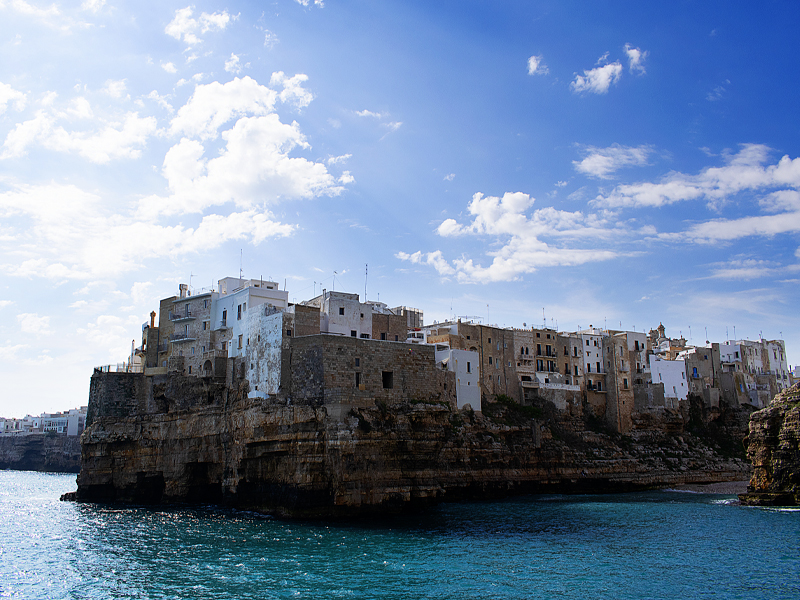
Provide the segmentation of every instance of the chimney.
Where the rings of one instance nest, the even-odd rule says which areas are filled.
[[[179,287],[179,297],[181,298],[185,298],[187,297],[188,289],[188,285],[186,284],[180,284]]]
[[[155,326],[155,321],[156,313],[155,311],[151,311],[150,315],[151,319],[150,324],[150,328],[154,328]]]

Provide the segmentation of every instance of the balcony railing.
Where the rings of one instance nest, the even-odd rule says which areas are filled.
[[[193,341],[197,339],[188,333],[178,333],[170,335],[169,341],[173,343],[183,342],[188,341]]]
[[[221,330],[228,329],[227,320],[228,319],[221,319],[220,321],[219,319],[216,329],[218,330],[223,329]]]
[[[175,322],[187,320],[191,320],[196,318],[191,311],[186,311],[183,313],[172,313],[170,310],[169,315],[169,320]]]

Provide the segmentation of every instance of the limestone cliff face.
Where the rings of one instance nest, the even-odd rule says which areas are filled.
[[[753,465],[753,473],[748,489],[748,493],[740,495],[741,501],[746,504],[757,505],[800,505],[800,384],[796,384],[791,388],[781,393],[774,398],[768,407],[752,414],[749,425],[748,448],[748,455]]]
[[[749,465],[737,458],[724,458],[701,438],[675,425],[670,433],[657,425],[622,436],[606,432],[600,422],[593,424],[550,407],[523,407],[507,399],[485,403],[483,413],[455,409],[449,400],[407,398],[389,403],[379,400],[354,406],[316,401],[300,404],[248,398],[246,381],[236,387],[178,375],[147,377],[134,374],[100,373],[93,376],[87,429],[82,438],[82,466],[75,495],[78,500],[147,503],[215,503],[295,517],[333,517],[397,511],[438,501],[497,497],[518,492],[571,491],[617,491],[682,483],[739,480],[749,476]]]
[[[0,469],[72,473],[77,473],[80,469],[81,448],[79,438],[74,436],[39,434],[4,436],[0,437]]]

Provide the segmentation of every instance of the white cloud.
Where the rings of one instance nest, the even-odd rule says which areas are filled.
[[[649,53],[648,51],[643,51],[639,48],[635,48],[626,43],[624,49],[629,61],[629,71],[632,73],[644,74],[647,73],[643,64]]]
[[[449,173],[451,174],[446,175],[443,179],[447,181],[451,181],[455,178],[455,174],[453,173]]]
[[[224,68],[226,72],[237,74],[241,72],[242,68],[239,57],[233,53],[231,53],[231,57],[225,63]]]
[[[21,112],[25,107],[27,98],[25,94],[12,88],[10,85],[0,82],[0,114],[4,113],[9,105],[13,105],[14,109]]]
[[[82,97],[78,97],[71,100],[66,112],[69,116],[80,119],[88,119],[93,117],[93,112],[90,104],[86,98]]]
[[[597,205],[611,208],[626,207],[661,206],[687,200],[705,199],[712,208],[723,203],[735,194],[747,190],[753,191],[771,188],[785,188],[798,189],[800,185],[800,158],[792,160],[786,155],[776,164],[765,166],[770,149],[765,145],[747,144],[736,154],[728,156],[724,167],[708,167],[696,176],[673,172],[657,183],[649,182],[618,186],[607,196],[600,195],[593,202]]]
[[[610,178],[616,170],[629,166],[646,166],[648,157],[652,152],[652,147],[648,146],[628,147],[615,144],[606,148],[598,148],[590,146],[583,149],[587,156],[580,161],[573,161],[573,165],[577,171],[594,177],[606,179]]]
[[[14,302],[10,300],[0,300],[0,309],[4,308],[13,304],[14,304]]]
[[[273,109],[277,100],[304,107],[310,100],[310,95],[299,85],[308,78],[301,74],[290,78],[280,72],[272,75],[271,83],[283,87],[281,93],[263,86],[248,77],[221,84],[217,82],[198,86],[189,100],[179,111],[171,123],[170,133],[184,137],[168,151],[163,161],[163,173],[168,182],[170,193],[169,197],[151,196],[141,200],[141,209],[148,215],[203,212],[207,207],[231,202],[245,209],[286,199],[309,198],[322,195],[335,195],[341,192],[345,183],[353,182],[352,175],[344,174],[336,181],[324,164],[289,155],[293,150],[310,148],[297,123],[283,124]],[[220,129],[235,118],[235,124],[221,133],[225,146],[212,158],[207,157],[203,141],[217,139]]]
[[[274,45],[278,43],[279,41],[278,37],[273,33],[268,30],[264,30],[265,36],[264,42],[264,46],[271,49]]]
[[[535,201],[528,194],[507,192],[503,197],[485,197],[479,193],[474,194],[467,211],[474,217],[470,224],[464,226],[453,219],[447,219],[440,224],[436,232],[443,237],[476,236],[494,236],[502,246],[486,254],[494,258],[489,266],[484,267],[463,256],[448,263],[440,251],[425,253],[397,253],[397,258],[419,264],[430,264],[443,276],[455,275],[462,282],[490,282],[514,280],[541,267],[575,265],[610,259],[619,254],[614,250],[574,248],[549,245],[540,238],[547,237],[559,237],[563,239],[582,239],[607,236],[610,231],[605,223],[594,216],[586,216],[579,212],[567,212],[548,207],[534,211],[529,217],[526,213]]]
[[[97,13],[106,3],[106,0],[84,0],[81,5],[82,9],[93,13]]]
[[[726,91],[725,87],[721,85],[714,87],[714,89],[705,96],[708,101],[714,102],[722,99]],[[725,82],[729,84],[731,82],[727,81]]]
[[[260,85],[254,80],[247,76],[241,79],[237,78],[225,84],[217,82],[197,86],[190,100],[180,109],[170,125],[170,132],[174,135],[184,135],[206,139],[217,138],[218,129],[232,119],[246,114],[265,115],[272,111],[278,96],[275,91]]]
[[[231,20],[231,16],[226,11],[211,14],[203,12],[198,19],[192,18],[193,12],[192,7],[187,7],[175,11],[175,15],[173,19],[165,28],[165,33],[178,40],[182,39],[189,46],[193,46],[203,41],[197,37],[198,33],[203,34],[209,31],[216,30],[224,30]]]
[[[114,80],[108,79],[103,90],[104,92],[113,98],[121,98],[125,94],[126,90],[126,86],[125,79],[119,80]]]
[[[326,161],[327,165],[332,165],[344,163],[350,158],[352,157],[352,154],[346,154],[334,157],[329,157]]]
[[[21,332],[36,335],[45,335],[51,333],[49,326],[50,318],[49,316],[40,316],[35,313],[22,313],[17,315],[17,320],[19,323]]]
[[[531,56],[528,60],[528,75],[545,75],[549,73],[549,68],[543,63],[543,58],[540,54],[539,56]]]
[[[0,241],[0,271],[10,276],[27,277],[34,275],[55,280],[109,277],[141,268],[145,260],[155,257],[176,257],[190,253],[210,251],[229,240],[248,240],[257,245],[268,238],[290,235],[296,227],[277,222],[268,211],[255,208],[226,215],[213,214],[202,216],[194,227],[181,225],[164,226],[133,209],[120,212],[118,208],[97,195],[88,193],[74,186],[52,183],[40,186],[18,185],[0,194],[0,218],[9,223],[23,223],[5,242]]]
[[[136,112],[126,113],[122,122],[109,123],[99,131],[77,132],[68,132],[63,127],[55,125],[55,117],[39,110],[33,119],[20,123],[7,135],[0,158],[9,158],[23,156],[31,144],[38,142],[46,149],[63,152],[75,152],[93,162],[102,164],[117,159],[138,157],[147,140],[156,131],[156,119],[152,117],[140,118]],[[78,102],[73,108],[73,116],[86,116],[87,103]]]
[[[365,109],[360,111],[356,111],[356,115],[364,117],[370,117],[380,119],[384,116],[382,113],[375,112]]]
[[[788,272],[795,272],[800,270],[800,265],[795,265],[783,266],[773,261],[750,259],[734,259],[724,263],[719,263],[712,265],[712,273],[709,277],[713,279],[721,279],[737,281],[748,280],[785,274]]]
[[[603,94],[607,93],[611,85],[618,81],[622,73],[622,66],[619,62],[615,62],[584,71],[584,76],[575,74],[575,80],[569,85],[575,93],[591,92],[597,94]]]
[[[312,0],[295,0],[297,3],[301,5],[306,7],[312,4]],[[315,5],[321,8],[324,7],[324,1],[322,0],[313,0],[313,5]]]
[[[166,72],[173,74],[177,72],[177,69],[175,65],[171,62],[166,62],[168,63],[162,63],[161,66]]]
[[[170,113],[174,113],[174,108],[167,100],[170,95],[164,96],[159,95],[156,90],[152,90],[146,97],[156,102],[160,106],[166,110]]]
[[[58,7],[54,4],[47,8],[40,8],[22,0],[9,0],[5,5],[15,10],[19,13],[40,18],[47,18],[61,15]]]
[[[345,185],[355,182],[354,178],[349,171],[343,171],[342,175],[337,179],[338,183]]]
[[[308,106],[313,99],[313,95],[302,87],[303,83],[309,79],[306,74],[297,74],[290,78],[281,71],[272,74],[270,81],[270,86],[276,87],[282,85],[283,89],[278,96],[281,101],[294,105],[297,108],[302,108]]]

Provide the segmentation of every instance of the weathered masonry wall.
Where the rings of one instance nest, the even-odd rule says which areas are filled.
[[[400,315],[372,313],[372,338],[376,340],[393,341],[405,341],[407,336],[406,317]]]
[[[289,396],[292,400],[316,404],[342,404],[371,407],[378,401],[388,405],[408,399],[424,402],[444,402],[456,405],[455,377],[453,373],[436,368],[434,357],[435,347],[354,338],[343,336],[319,335],[292,339],[290,353],[291,367],[290,372],[291,380]]]

